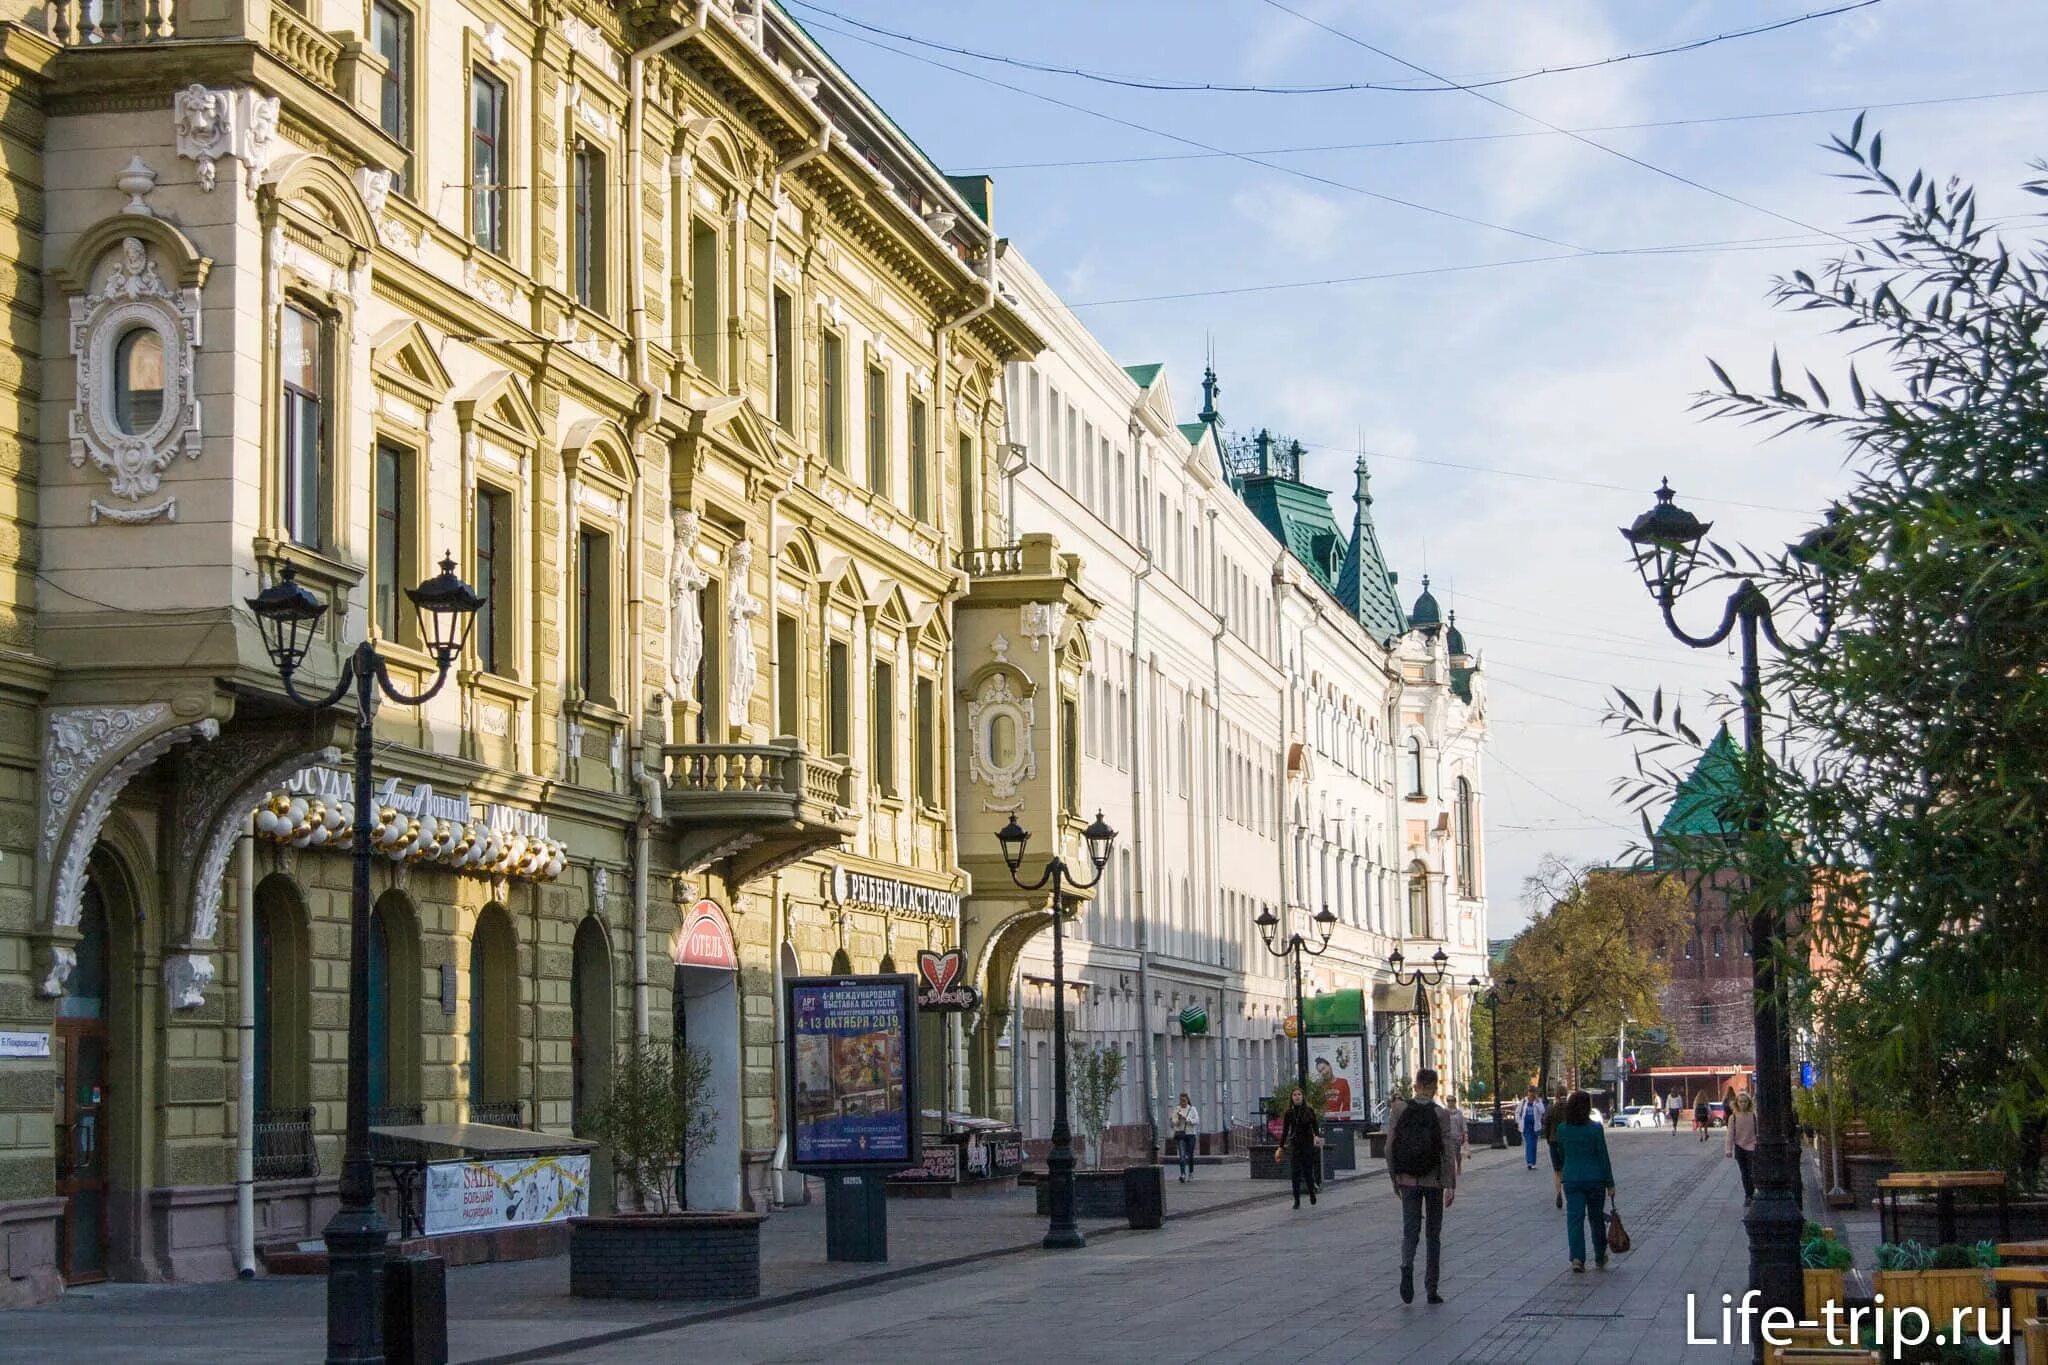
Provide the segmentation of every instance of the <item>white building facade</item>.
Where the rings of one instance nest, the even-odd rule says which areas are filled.
[[[1388,961],[1396,948],[1425,969],[1440,946],[1449,958],[1442,985],[1428,993],[1436,1065],[1461,1086],[1470,992],[1458,984],[1484,971],[1484,906],[1477,811],[1484,709],[1456,696],[1444,628],[1409,630],[1364,511],[1363,567],[1347,564],[1351,536],[1337,530],[1322,491],[1257,470],[1257,442],[1231,440],[1216,414],[1214,375],[1206,376],[1199,420],[1181,425],[1161,365],[1119,366],[1013,248],[1003,258],[1003,280],[1048,343],[1035,360],[1008,365],[1006,405],[1012,449],[1003,494],[1012,537],[1051,531],[1080,559],[1082,587],[1101,607],[1087,627],[1089,662],[1083,684],[1079,809],[1102,812],[1121,838],[1092,904],[1070,924],[1066,955],[1070,1038],[1125,1052],[1125,1082],[1110,1112],[1109,1147],[1134,1154],[1158,1139],[1180,1091],[1194,1098],[1210,1148],[1294,1071],[1292,965],[1268,953],[1255,922],[1265,912],[1317,942],[1310,916],[1327,904],[1339,921],[1326,952],[1303,961],[1306,994],[1355,989],[1378,1008],[1380,1069],[1370,1099],[1382,1108],[1395,1078],[1425,1055],[1414,988],[1395,990]],[[1019,955],[1012,1097],[1028,1139],[1045,1138],[1052,1120],[1051,943],[1042,933]],[[1434,834],[1458,779],[1468,783],[1470,878],[1444,880],[1456,854]],[[1434,767],[1422,801],[1409,797],[1399,756],[1412,731]],[[1407,907],[1410,865],[1419,865],[1432,911],[1411,923]],[[1338,591],[1343,574],[1372,583],[1364,614]],[[1299,515],[1320,506],[1323,525],[1302,539]]]

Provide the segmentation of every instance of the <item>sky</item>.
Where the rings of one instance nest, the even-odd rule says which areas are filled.
[[[1226,426],[1282,430],[1308,445],[1307,478],[1341,490],[1361,446],[1371,459],[1377,530],[1408,598],[1426,572],[1483,663],[1493,735],[1484,794],[1491,934],[1503,938],[1524,923],[1523,882],[1547,852],[1591,862],[1623,858],[1642,832],[1614,786],[1632,767],[1631,745],[1604,723],[1613,687],[1664,692],[1707,720],[1728,704],[1731,652],[1686,650],[1666,634],[1616,532],[1646,508],[1661,476],[1723,541],[1768,550],[1798,537],[1846,482],[1843,449],[1823,439],[1781,438],[1691,411],[1715,357],[1739,379],[1762,380],[1774,349],[1839,388],[1848,349],[1813,318],[1774,310],[1766,295],[1774,275],[1823,266],[1873,209],[1835,175],[1848,164],[1825,146],[1861,109],[1884,136],[1886,169],[1961,176],[2015,242],[2039,235],[2039,202],[2017,188],[2048,148],[2048,32],[2038,0],[1883,0],[1696,49],[1470,89],[1264,93],[1140,89],[934,50],[858,28],[850,20],[952,47],[1145,81],[1266,86],[1474,83],[1694,41],[1856,3],[1852,0],[1435,0],[1033,0],[783,0],[943,170],[993,175],[995,231],[1012,240],[1123,363],[1165,361],[1176,400],[1191,420],[1206,347],[1214,346]],[[1679,604],[1695,632],[1718,619],[1720,598]]]

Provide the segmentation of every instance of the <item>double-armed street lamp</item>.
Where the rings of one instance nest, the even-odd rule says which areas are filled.
[[[1706,635],[1689,634],[1675,619],[1674,608],[1693,574],[1701,544],[1711,527],[1677,505],[1667,479],[1656,493],[1656,503],[1621,532],[1671,635],[1693,649],[1715,648],[1735,634],[1740,642],[1740,695],[1746,764],[1764,764],[1763,699],[1759,661],[1760,635],[1784,654],[1808,654],[1822,647],[1832,626],[1834,580],[1854,550],[1839,508],[1787,552],[1818,626],[1814,639],[1801,645],[1788,645],[1775,626],[1772,602],[1751,576],[1741,576],[1727,599],[1718,627]],[[1745,1218],[1751,1250],[1751,1287],[1760,1292],[1760,1309],[1788,1308],[1796,1318],[1804,1301],[1798,1239],[1804,1218],[1798,1204],[1790,1072],[1790,1039],[1781,969],[1788,907],[1753,885],[1749,886],[1759,1110],[1755,1198]],[[1744,834],[1753,837],[1765,829],[1767,818],[1758,783],[1744,813]]]
[[[1412,971],[1404,971],[1405,957],[1397,946],[1389,960],[1391,977],[1395,985],[1405,988],[1420,985],[1427,988],[1438,987],[1446,978],[1450,963],[1447,953],[1440,947],[1432,954],[1430,971],[1419,968]],[[1433,1031],[1426,989],[1420,996],[1422,1025],[1420,1037],[1421,1049],[1421,1066],[1431,1066],[1430,1054],[1433,1050]]]
[[[1074,1185],[1075,1158],[1069,1117],[1068,1062],[1066,1046],[1063,945],[1066,891],[1090,889],[1099,883],[1108,864],[1116,834],[1099,813],[1081,834],[1095,873],[1085,881],[1075,876],[1062,856],[1055,852],[1036,879],[1027,882],[1019,874],[1029,836],[1013,815],[997,836],[1012,881],[1022,890],[1034,891],[1051,886],[1054,994],[1053,1033],[1055,1109],[1047,1167],[1049,1227],[1041,1245],[1048,1249],[1070,1249],[1085,1246],[1085,1238],[1075,1220]]]
[[[296,567],[286,562],[277,581],[247,602],[261,624],[268,653],[290,699],[311,711],[325,710],[354,692],[355,722],[345,1139],[337,1209],[323,1232],[328,1255],[327,1352],[328,1365],[370,1365],[383,1360],[383,1276],[388,1228],[374,1203],[374,1179],[369,1143],[369,960],[374,718],[383,698],[408,706],[421,706],[440,691],[462,652],[483,599],[455,574],[452,557],[443,557],[440,574],[406,592],[417,613],[420,635],[438,670],[431,685],[415,696],[394,686],[384,657],[367,638],[352,650],[333,689],[318,698],[301,695],[293,680],[327,606],[296,581]]]
[[[1512,992],[1516,982],[1511,976],[1498,983],[1483,983],[1475,976],[1468,980],[1467,987],[1486,1001],[1490,1017],[1491,1074],[1490,1085],[1493,1113],[1493,1136],[1490,1146],[1497,1151],[1506,1148],[1499,1077],[1498,1013],[1503,986]]]
[[[1302,955],[1320,956],[1327,952],[1338,917],[1325,905],[1311,919],[1317,930],[1319,941],[1312,946],[1300,932],[1290,933],[1285,940],[1279,940],[1277,934],[1281,921],[1268,906],[1255,919],[1266,952],[1277,958],[1292,958],[1295,1011],[1298,1083],[1305,1091],[1308,1083],[1309,1059],[1303,983]]]

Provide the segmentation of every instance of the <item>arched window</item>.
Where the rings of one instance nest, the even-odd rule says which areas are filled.
[[[1477,899],[1479,895],[1477,864],[1475,815],[1471,785],[1467,779],[1460,775],[1456,783],[1456,838],[1458,873],[1461,895],[1466,899]]]
[[[308,995],[304,919],[295,885],[285,876],[271,876],[258,885],[255,896],[255,955],[249,984],[254,1000],[253,1054],[257,1111],[298,1108],[306,1104],[307,1021],[305,1011]]]
[[[1423,768],[1423,748],[1421,738],[1417,736],[1410,739],[1408,745],[1408,790],[1411,797],[1420,797],[1425,796]]]
[[[142,325],[131,328],[117,341],[114,359],[114,419],[122,433],[132,436],[142,436],[152,432],[162,415],[164,402],[164,343],[162,333],[152,326]]]
[[[372,1124],[421,1121],[418,1095],[421,985],[417,920],[403,892],[387,891],[372,910],[369,950],[369,1087]]]
[[[1712,932],[1712,940],[1713,956],[1718,959],[1724,956],[1725,944],[1724,929],[1717,927]]]
[[[1411,864],[1408,879],[1408,938],[1431,938],[1428,896],[1428,876],[1426,867],[1418,861]]]
[[[469,1108],[471,1121],[517,1124],[517,1067],[518,1057],[516,947],[509,919],[502,908],[491,904],[479,913],[471,938],[469,963],[470,985],[469,1048]]]
[[[609,1095],[613,1037],[613,1003],[611,965],[605,934],[596,918],[584,918],[574,938],[571,984],[571,1130],[581,1135],[584,1118]]]
[[[1703,1031],[1712,1027],[1712,1002],[1701,1000],[1697,1006],[1698,1025]]]

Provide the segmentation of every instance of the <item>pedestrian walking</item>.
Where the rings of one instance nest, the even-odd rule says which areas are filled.
[[[1283,1118],[1281,1143],[1275,1154],[1276,1161],[1286,1157],[1291,1158],[1290,1171],[1294,1208],[1299,1210],[1304,1187],[1312,1205],[1316,1204],[1321,1161],[1320,1153],[1324,1140],[1320,1133],[1319,1115],[1306,1103],[1303,1089],[1297,1085],[1291,1092],[1290,1105]]]
[[[1180,1182],[1187,1182],[1193,1178],[1195,1149],[1199,1130],[1199,1113],[1188,1092],[1182,1091],[1179,1097],[1179,1103],[1170,1116],[1171,1128],[1178,1154]]]
[[[1753,1098],[1747,1091],[1735,1096],[1728,1114],[1725,1138],[1725,1154],[1736,1161],[1743,1189],[1745,1206],[1751,1205],[1754,1197],[1753,1160],[1757,1143],[1758,1127]]]
[[[1557,1126],[1549,1148],[1555,1181],[1565,1206],[1568,1252],[1573,1272],[1584,1272],[1586,1257],[1585,1227],[1590,1222],[1595,1265],[1604,1269],[1608,1263],[1605,1212],[1606,1200],[1616,1188],[1603,1127],[1591,1120],[1591,1098],[1580,1090],[1567,1099],[1562,1120]]]
[[[1680,1126],[1680,1117],[1683,1107],[1682,1095],[1675,1086],[1666,1096],[1666,1114],[1674,1137],[1678,1133]]]
[[[1426,1225],[1425,1288],[1429,1304],[1440,1304],[1441,1227],[1444,1210],[1453,1204],[1467,1136],[1463,1114],[1436,1102],[1438,1073],[1429,1067],[1416,1071],[1410,1100],[1396,1100],[1390,1110],[1386,1152],[1391,1182],[1402,1204],[1403,1224],[1400,1294],[1404,1303],[1414,1302],[1414,1259]]]
[[[1531,1171],[1537,1170],[1538,1140],[1545,1130],[1547,1108],[1536,1087],[1531,1086],[1525,1097],[1517,1103],[1517,1125],[1522,1135],[1526,1166]]]
[[[1710,1112],[1707,1100],[1703,1093],[1697,1100],[1693,1111],[1694,1129],[1701,1144],[1708,1141],[1710,1125]]]

